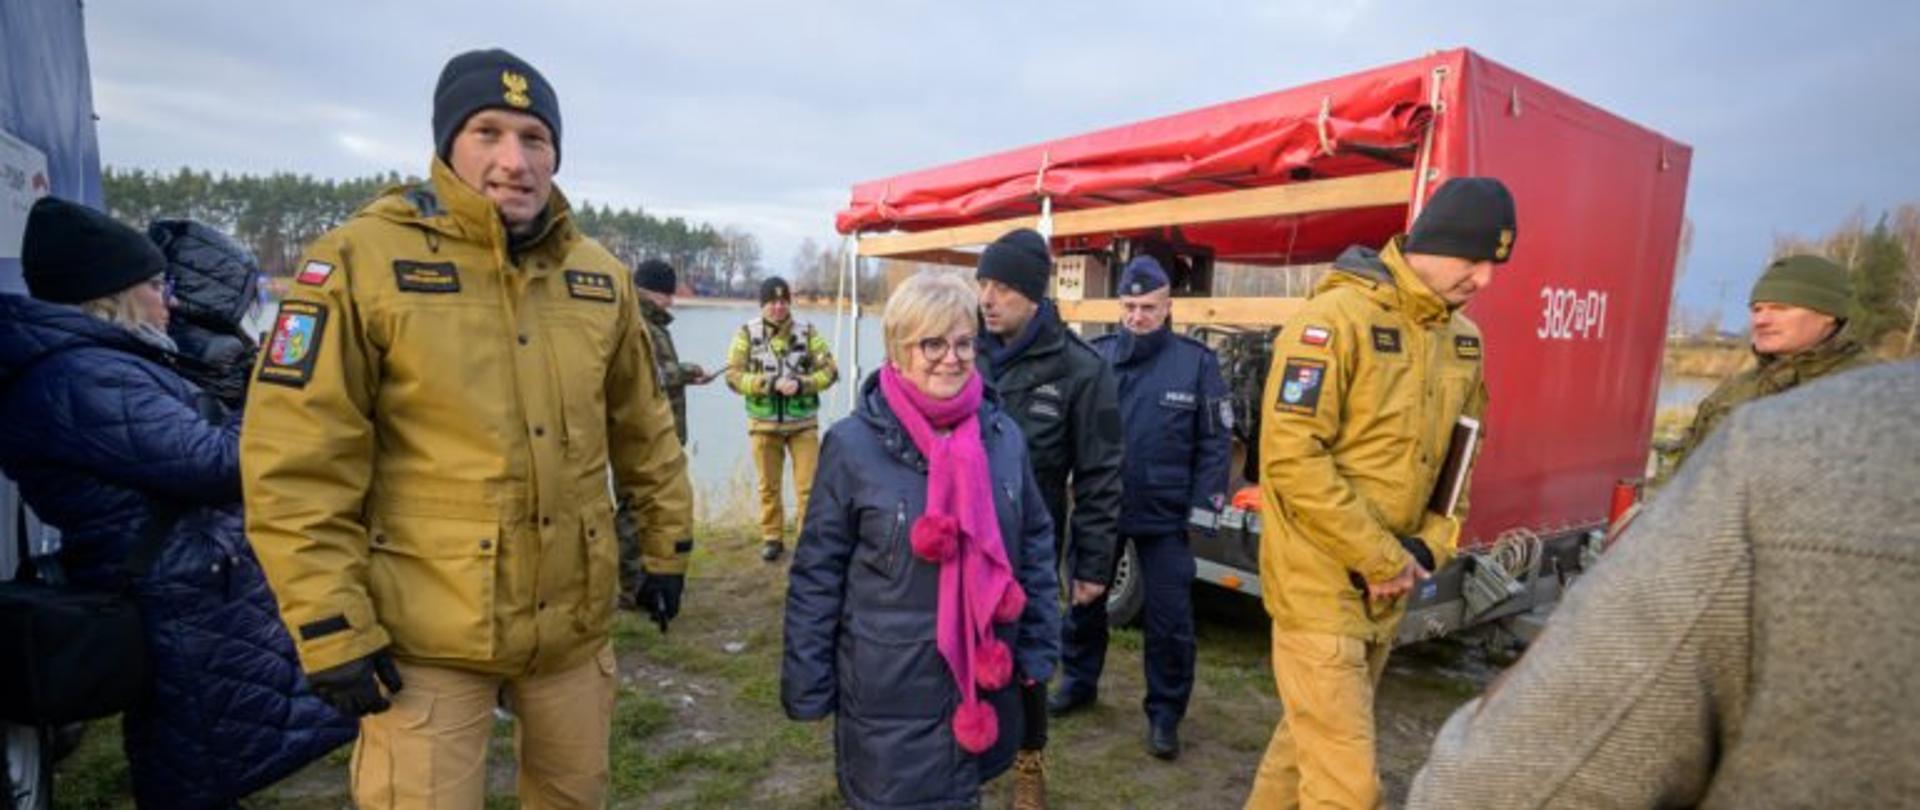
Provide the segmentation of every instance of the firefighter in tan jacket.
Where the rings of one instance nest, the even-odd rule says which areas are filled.
[[[631,502],[644,527],[642,603],[663,623],[677,612],[690,541],[690,486],[668,403],[658,386],[630,275],[607,251],[575,230],[566,201],[550,184],[559,162],[560,115],[553,90],[529,64],[498,50],[463,54],[448,62],[435,93],[437,156],[427,183],[392,189],[310,246],[277,316],[248,404],[241,446],[248,531],[315,690],[345,713],[363,717],[351,775],[358,807],[482,807],[492,712],[502,694],[519,723],[519,799],[527,807],[600,807],[605,799],[615,672],[609,629],[618,579],[613,497]]]
[[[1514,202],[1505,187],[1491,178],[1458,178],[1438,189],[1407,236],[1397,237],[1380,251],[1351,247],[1276,339],[1264,398],[1271,404],[1261,427],[1262,594],[1272,621],[1272,664],[1284,711],[1261,765],[1246,808],[1372,808],[1382,805],[1374,752],[1373,694],[1413,587],[1452,557],[1465,499],[1447,516],[1427,509],[1460,416],[1482,417],[1486,405],[1480,332],[1458,309],[1490,282],[1492,265],[1507,260],[1515,238]]]

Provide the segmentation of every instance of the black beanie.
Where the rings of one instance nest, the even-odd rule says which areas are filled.
[[[777,276],[766,278],[761,284],[759,294],[759,301],[762,306],[774,300],[791,301],[791,293],[787,281]]]
[[[1404,246],[1405,252],[1449,256],[1471,260],[1504,263],[1509,259],[1517,233],[1515,205],[1509,190],[1498,179],[1483,177],[1461,177],[1450,180],[1434,193],[1413,225]]]
[[[167,263],[160,250],[141,233],[92,208],[49,196],[35,201],[27,219],[20,260],[26,285],[34,298],[57,303],[78,304],[112,295],[163,274]]]
[[[664,260],[655,258],[643,261],[634,271],[635,284],[641,289],[667,295],[675,294],[677,287],[677,281],[675,269]]]
[[[468,119],[479,111],[495,108],[530,114],[540,119],[552,131],[556,173],[560,167],[561,116],[556,92],[539,71],[520,58],[502,49],[467,51],[452,58],[443,68],[434,91],[432,122],[437,156],[444,161],[449,160],[453,140]]]
[[[1045,298],[1052,271],[1052,265],[1047,240],[1034,230],[1023,228],[1008,232],[987,247],[980,257],[976,272],[976,279],[992,279],[1013,288],[1032,301],[1039,302]]]

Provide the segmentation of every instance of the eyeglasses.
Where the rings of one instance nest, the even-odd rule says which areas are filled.
[[[936,363],[946,358],[950,352],[960,361],[971,361],[976,355],[977,351],[976,338],[966,337],[951,341],[945,337],[926,337],[916,342],[922,358],[929,363]]]

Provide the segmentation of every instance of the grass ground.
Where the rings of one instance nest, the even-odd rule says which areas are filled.
[[[622,668],[613,745],[613,806],[620,808],[779,808],[801,810],[838,808],[828,723],[800,724],[786,720],[777,702],[785,566],[760,562],[752,532],[744,528],[714,531],[697,550],[684,613],[665,635],[635,616],[621,615],[615,640]],[[1186,751],[1175,764],[1152,759],[1143,751],[1141,636],[1129,628],[1115,633],[1099,705],[1087,712],[1053,723],[1050,751],[1055,808],[1239,807],[1279,712],[1268,667],[1266,623],[1256,600],[1204,587],[1196,589],[1200,659],[1190,715],[1182,730]],[[1432,736],[1452,709],[1477,692],[1491,672],[1475,651],[1455,643],[1428,643],[1397,652],[1379,694],[1380,757],[1388,794],[1398,801],[1425,755]],[[79,751],[60,767],[56,806],[76,808],[131,808],[115,723],[96,723]],[[345,749],[245,803],[249,807],[315,810],[348,807]],[[514,808],[510,726],[502,722],[495,737],[490,808]],[[986,807],[1005,807],[1005,783],[987,787]]]

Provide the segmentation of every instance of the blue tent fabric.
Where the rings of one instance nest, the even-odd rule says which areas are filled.
[[[100,172],[100,160],[90,80],[90,69],[84,34],[83,9],[81,0],[36,0],[32,2],[0,2],[0,129],[46,154],[50,194],[104,209]],[[0,258],[0,292],[25,293],[25,289],[17,259]]]

